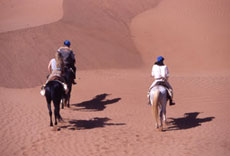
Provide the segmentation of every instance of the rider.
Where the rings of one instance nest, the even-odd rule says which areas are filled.
[[[63,59],[60,53],[55,53],[55,58],[51,59],[48,65],[48,70],[50,74],[48,77],[47,81],[46,82],[46,83],[53,79],[55,79],[55,77],[59,77],[58,78],[60,81],[64,82],[63,74],[64,72],[64,64]]]
[[[65,90],[66,90],[66,85],[64,84],[65,80],[63,76],[64,70],[64,64],[63,59],[60,53],[55,53],[55,58],[51,59],[48,65],[48,69],[49,73],[46,83],[41,87],[41,94],[44,95],[45,95],[45,90],[44,88],[49,81],[54,80],[58,80],[62,83]]]
[[[75,79],[76,79],[76,72],[75,61],[76,63],[75,58],[75,56],[72,49],[70,48],[71,42],[69,40],[65,40],[64,42],[64,46],[61,47],[56,51],[62,55],[64,63],[64,66],[69,69],[72,69],[73,74],[74,78]],[[73,81],[73,84],[77,84],[75,83],[77,82]]]
[[[152,84],[149,89],[149,91],[150,93],[150,91],[155,85],[160,84],[166,87],[168,91],[169,97],[170,105],[175,105],[175,102],[173,102],[173,90],[171,86],[168,81],[169,73],[168,67],[164,64],[164,58],[162,56],[158,56],[160,57],[157,57],[157,61],[155,63],[152,68],[152,76],[153,76],[155,80]],[[149,93],[148,94],[149,97]]]

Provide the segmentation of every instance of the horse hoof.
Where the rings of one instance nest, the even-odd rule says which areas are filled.
[[[54,126],[52,129],[52,131],[60,131],[62,129],[60,127]]]
[[[61,123],[64,123],[64,120],[63,119],[59,119],[60,124]]]
[[[161,131],[163,131],[163,127],[161,127],[163,126],[159,127],[159,131],[163,132]]]
[[[158,124],[155,124],[155,128],[158,129],[159,128]]]

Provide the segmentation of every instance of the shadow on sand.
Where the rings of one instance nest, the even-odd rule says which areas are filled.
[[[126,124],[124,123],[107,123],[107,122],[112,119],[110,119],[106,117],[102,118],[97,117],[89,120],[71,120],[67,122],[69,123],[63,126],[61,126],[59,127],[63,129],[76,130],[92,129],[94,128],[102,128],[106,126],[121,126]]]
[[[105,94],[100,94],[96,96],[91,100],[82,102],[82,103],[75,104],[71,105],[76,107],[78,108],[73,108],[73,110],[77,110],[94,111],[103,111],[106,107],[106,105],[112,104],[117,102],[122,99],[120,98],[116,98],[109,100],[105,100],[106,98],[109,94],[103,93]]]
[[[169,125],[166,131],[175,130],[180,130],[193,128],[199,126],[201,126],[202,122],[203,123],[212,121],[215,117],[198,118],[198,114],[199,116],[200,112],[189,112],[191,113],[186,113],[185,112],[184,117],[178,118],[169,118],[170,122],[169,120]]]

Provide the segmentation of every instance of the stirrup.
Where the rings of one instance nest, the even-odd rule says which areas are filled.
[[[73,85],[77,84],[73,79],[72,85],[73,83]]]
[[[151,97],[150,96],[150,92],[148,90],[147,94],[147,98]]]
[[[45,96],[45,88],[44,84],[41,88],[40,94],[43,96]]]

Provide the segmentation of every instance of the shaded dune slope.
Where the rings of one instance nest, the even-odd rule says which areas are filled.
[[[158,1],[152,1],[148,0],[138,1],[139,0],[131,1],[131,0],[119,2],[112,0],[100,0],[96,1],[92,0],[69,0],[64,2],[64,16],[62,20],[51,24],[9,32],[1,33],[0,35],[1,51],[0,63],[1,61],[0,71],[2,75],[0,78],[0,86],[14,88],[20,88],[31,87],[42,84],[45,80],[47,72],[47,65],[49,61],[53,56],[58,47],[62,45],[64,39],[68,39],[72,41],[72,48],[76,51],[78,69],[82,70],[120,68],[134,68],[142,66],[143,62],[131,39],[129,31],[129,23],[133,17],[142,12],[157,5]]]

